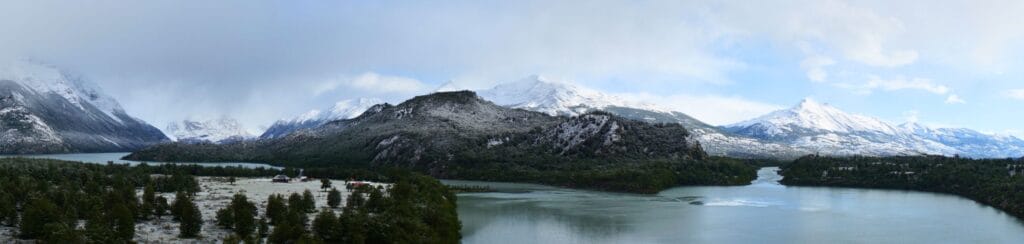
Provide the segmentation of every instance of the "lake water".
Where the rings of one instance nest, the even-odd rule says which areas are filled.
[[[105,164],[108,162],[113,162],[117,164],[123,164],[136,165],[144,162],[150,165],[166,164],[171,162],[138,161],[122,160],[121,158],[131,153],[125,152],[117,152],[115,153],[85,153],[63,154],[49,154],[27,155],[0,155],[0,158],[14,157],[37,158],[42,158],[83,162],[88,163]],[[260,167],[280,169],[281,167],[272,166],[267,164],[258,163],[236,162],[218,162],[214,163],[208,162],[199,163],[181,162],[174,162],[171,164],[194,164],[204,166],[239,166],[247,168],[256,168]]]
[[[731,187],[677,187],[652,195],[622,194],[569,189],[529,184],[499,183],[447,180],[445,184],[487,186],[499,192],[458,194],[458,209],[464,243],[1019,243],[1024,243],[1024,222],[993,208],[976,203],[968,199],[950,195],[907,191],[819,187],[789,187],[778,184],[777,168],[762,168],[758,173],[759,177],[752,185]]]

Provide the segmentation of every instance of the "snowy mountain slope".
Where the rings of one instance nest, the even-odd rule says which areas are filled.
[[[610,106],[637,108],[662,112],[668,112],[649,104],[634,103],[596,91],[575,86],[570,84],[553,81],[543,76],[534,75],[516,81],[497,85],[490,89],[479,91],[480,96],[497,104],[503,106],[541,112],[551,115],[563,115],[572,116],[582,114],[592,110],[601,110]]]
[[[43,153],[129,151],[167,140],[163,133],[141,120],[128,116],[115,99],[106,95],[95,85],[76,75],[66,72],[55,67],[31,61],[20,60],[0,63],[0,123],[0,134],[4,135],[0,141],[0,153]]]
[[[357,117],[371,107],[385,102],[383,100],[374,98],[359,98],[339,101],[328,108],[323,110],[312,110],[290,119],[283,119],[276,122],[263,133],[260,138],[264,139],[281,137],[296,131],[320,126],[332,121],[344,119],[349,119]]]
[[[224,143],[241,141],[253,138],[254,136],[244,129],[244,127],[236,120],[231,118],[223,117],[221,118],[201,121],[187,120],[183,120],[179,122],[171,122],[166,128],[165,132],[180,142],[193,143],[209,142],[212,143]]]
[[[811,153],[804,150],[795,149],[783,144],[768,142],[755,138],[735,135],[721,130],[717,127],[705,123],[686,114],[648,104],[630,102],[607,94],[547,79],[543,77],[534,75],[517,81],[498,85],[490,89],[479,91],[480,96],[499,105],[541,112],[551,115],[577,115],[593,111],[604,111],[629,119],[654,123],[679,123],[692,132],[693,139],[701,143],[709,155],[744,157],[794,158]],[[458,90],[447,84],[441,87],[450,90]]]
[[[1002,158],[1019,157],[1024,155],[1024,140],[1011,136],[1005,136],[988,134],[965,128],[932,128],[913,122],[908,122],[898,126],[908,132],[929,140],[935,141],[959,150],[962,156],[981,158]]]
[[[810,99],[805,99],[793,108],[776,111],[757,118],[724,127],[729,132],[789,145],[793,147],[817,153],[832,155],[879,155],[877,156],[932,154],[951,155],[959,153],[957,149],[919,136],[875,118],[845,112],[826,104],[822,104]]]

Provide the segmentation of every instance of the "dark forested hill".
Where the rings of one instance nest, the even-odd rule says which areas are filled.
[[[202,144],[198,145],[166,144],[152,147],[131,154],[126,159],[173,161],[250,161],[297,166],[397,167],[410,168],[444,178],[494,179],[543,182],[572,185],[580,181],[565,182],[550,179],[572,174],[590,173],[592,177],[631,178],[624,175],[640,175],[653,167],[670,175],[657,188],[675,185],[681,180],[675,178],[685,165],[710,164],[700,170],[717,171],[719,166],[735,167],[735,172],[714,181],[692,182],[700,184],[746,184],[753,176],[754,170],[739,163],[708,163],[703,149],[690,136],[687,130],[678,124],[655,124],[626,119],[602,112],[594,112],[572,117],[556,116],[498,106],[477,96],[473,91],[438,93],[416,97],[398,105],[378,104],[357,118],[331,122],[315,129],[302,131],[278,138],[222,145]],[[617,184],[613,186],[592,186],[597,188],[633,191],[642,187]]]
[[[842,158],[830,157],[806,156],[782,167],[781,173],[785,178],[780,182],[787,185],[856,187],[914,190],[947,193],[963,196],[996,207],[1018,217],[1024,217],[1024,163],[1024,159],[997,159],[981,160],[952,157],[929,156],[909,157],[846,157]]]

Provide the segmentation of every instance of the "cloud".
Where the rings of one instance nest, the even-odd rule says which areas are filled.
[[[805,69],[808,79],[814,82],[825,82],[828,74],[824,68],[828,66],[834,65],[836,62],[832,59],[828,57],[822,56],[811,56],[804,59],[800,64],[801,68]]]
[[[365,93],[374,93],[378,94],[385,93],[416,94],[422,93],[428,91],[430,86],[418,80],[411,78],[396,76],[381,75],[373,72],[368,72],[357,76],[351,77],[343,77],[326,81],[319,84],[313,89],[313,95],[320,95],[340,88],[357,89]]]
[[[915,110],[904,111],[903,114],[905,122],[916,123],[919,121],[920,113],[919,111]]]
[[[160,120],[180,119],[194,113],[235,115],[248,124],[269,123],[276,119],[347,98],[378,95],[375,91],[386,92],[395,99],[448,79],[481,87],[539,72],[607,84],[619,80],[674,84],[624,87],[620,90],[690,88],[724,90],[729,94],[747,94],[764,80],[748,77],[807,77],[809,81],[827,83],[861,92],[916,90],[939,95],[953,103],[981,95],[950,89],[968,82],[950,78],[942,85],[926,79],[865,79],[849,76],[936,71],[932,77],[967,76],[986,71],[1010,71],[1020,66],[1024,29],[1017,24],[1024,1],[946,2],[931,4],[891,1],[604,1],[572,2],[532,0],[496,2],[473,1],[425,2],[330,1],[289,3],[238,1],[100,1],[96,2],[39,0],[0,2],[0,56],[30,57],[66,67],[92,78],[135,114],[160,126]],[[689,96],[723,104],[731,111],[741,110],[740,105],[714,98],[748,101],[734,96]],[[735,116],[696,111],[714,117],[708,121],[730,121]],[[803,92],[806,87],[773,80],[771,86],[794,86],[791,90]],[[784,70],[759,71],[761,61]],[[977,80],[1004,84],[1018,81],[997,78]],[[766,107],[749,104],[759,111]]]
[[[936,84],[931,79],[921,78],[916,78],[906,79],[902,78],[888,79],[883,79],[876,76],[872,76],[862,88],[870,90],[879,89],[887,91],[906,90],[918,90],[940,95],[948,94],[950,90],[947,86]]]
[[[792,44],[798,46],[811,44],[841,55],[845,59],[871,66],[891,68],[908,65],[916,62],[919,56],[918,51],[911,48],[892,47],[891,40],[897,40],[904,35],[907,29],[905,24],[901,19],[883,15],[873,6],[860,2],[834,1],[759,1],[754,3],[744,2],[729,2],[721,3],[716,10],[721,10],[711,15],[726,26],[742,34],[768,36],[779,42]]]
[[[1024,89],[1012,89],[1003,92],[1003,95],[1009,98],[1020,100],[1024,100]]]
[[[955,94],[951,94],[946,98],[945,103],[948,104],[963,104],[967,102],[959,96]]]
[[[725,125],[740,122],[761,115],[785,108],[782,106],[750,100],[737,96],[701,95],[686,94],[664,95],[658,95],[647,93],[620,93],[614,95],[628,100],[656,105],[668,109],[685,113],[704,122],[715,125]]]

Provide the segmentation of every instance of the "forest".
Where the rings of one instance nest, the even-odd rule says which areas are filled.
[[[1002,210],[1019,218],[1024,218],[1024,159],[973,159],[957,157],[928,156],[878,157],[827,157],[810,155],[800,158],[789,164],[781,167],[781,173],[784,177],[781,183],[786,185],[805,186],[826,186],[895,189],[913,190],[952,194],[965,197]]]
[[[179,223],[179,238],[205,238],[201,234],[204,219],[217,219],[218,228],[230,229],[234,234],[222,241],[226,243],[256,243],[262,241],[270,243],[458,243],[460,226],[457,216],[454,193],[433,178],[401,170],[383,170],[376,173],[346,169],[313,169],[306,172],[339,178],[368,176],[391,183],[389,188],[360,187],[354,190],[343,206],[337,189],[331,192],[324,209],[314,209],[309,194],[285,196],[272,196],[265,206],[256,206],[243,194],[235,195],[227,208],[217,211],[217,216],[203,216],[193,197],[201,188],[195,176],[256,177],[295,172],[291,169],[253,169],[238,167],[203,167],[192,165],[145,165],[91,164],[44,159],[4,158],[0,160],[0,224],[15,229],[16,238],[51,243],[131,243],[138,223],[156,218],[169,218]],[[170,200],[156,193],[175,193],[175,197]],[[310,225],[307,216],[318,212]]]

